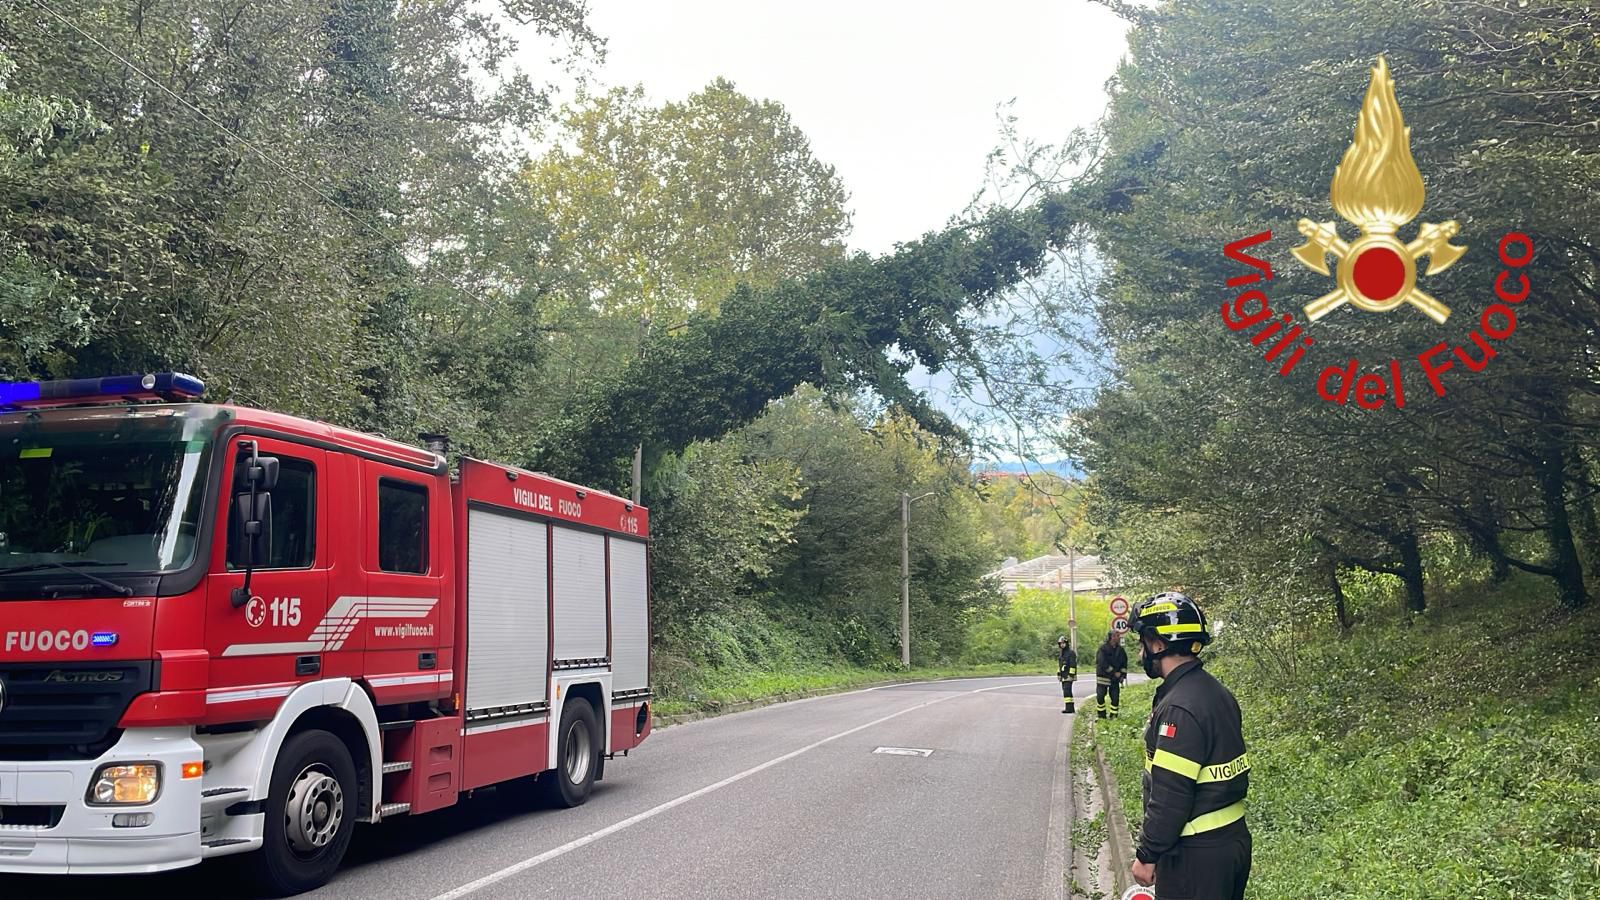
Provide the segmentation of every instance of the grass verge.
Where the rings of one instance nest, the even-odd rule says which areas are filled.
[[[1143,772],[1143,730],[1156,683],[1123,684],[1120,696],[1122,714],[1117,719],[1095,720],[1094,739],[1105,749],[1107,764],[1118,787],[1118,799],[1131,831],[1136,836],[1142,819],[1141,779]]]
[[[815,691],[840,690],[893,680],[936,680],[945,678],[999,676],[1054,676],[1053,664],[1046,662],[915,668],[908,670],[897,670],[836,665],[820,665],[784,670],[728,669],[700,669],[658,694],[653,706],[656,715],[669,716],[698,712],[715,712],[732,705],[792,696]]]

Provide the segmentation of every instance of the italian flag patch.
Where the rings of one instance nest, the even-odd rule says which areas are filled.
[[[1173,738],[1176,734],[1176,725],[1173,723],[1162,723],[1160,730],[1160,736],[1166,738]]]

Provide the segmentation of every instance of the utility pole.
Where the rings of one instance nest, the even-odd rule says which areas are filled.
[[[1069,583],[1068,587],[1069,599],[1069,646],[1076,652],[1077,645],[1075,589],[1075,548],[1067,547],[1056,541],[1054,545],[1057,549],[1068,556]],[[1058,589],[1059,587],[1059,568],[1058,571]]]
[[[642,443],[636,446],[633,460],[632,475],[632,487],[631,496],[632,502],[635,506],[639,505],[641,498],[642,464]]]
[[[901,614],[900,631],[902,668],[910,669],[910,623],[909,600],[909,532],[910,498],[908,493],[902,491],[901,496]]]
[[[901,492],[901,613],[900,638],[902,647],[901,660],[903,668],[910,668],[909,552],[909,536],[910,508],[912,503],[932,496],[937,492],[928,492],[913,498],[906,492]]]
[[[638,506],[641,502],[642,488],[642,442],[636,445],[633,459],[631,500],[634,506]],[[651,318],[647,312],[641,315],[639,332],[637,340],[638,358],[643,359],[645,343],[651,331]]]
[[[1075,589],[1075,548],[1069,546],[1068,551],[1069,562],[1068,571],[1069,582],[1068,586],[1069,600],[1069,631],[1072,636],[1071,648],[1076,652],[1076,612]]]

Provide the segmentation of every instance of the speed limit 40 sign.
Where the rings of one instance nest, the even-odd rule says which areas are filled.
[[[1129,623],[1126,616],[1117,616],[1112,621],[1112,629],[1119,635],[1126,634],[1129,630]]]

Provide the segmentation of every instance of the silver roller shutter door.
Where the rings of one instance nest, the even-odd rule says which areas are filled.
[[[591,659],[605,657],[607,652],[606,593],[605,576],[605,539],[604,535],[552,525],[554,561],[553,569],[555,660]]]
[[[478,509],[469,510],[467,607],[468,619],[468,652],[466,706],[470,710],[543,702],[546,698],[548,635],[548,551],[546,525]]]
[[[640,542],[613,537],[610,544],[613,644],[613,691],[625,691],[648,687],[649,638],[648,625],[648,587],[646,563],[646,545]]]

